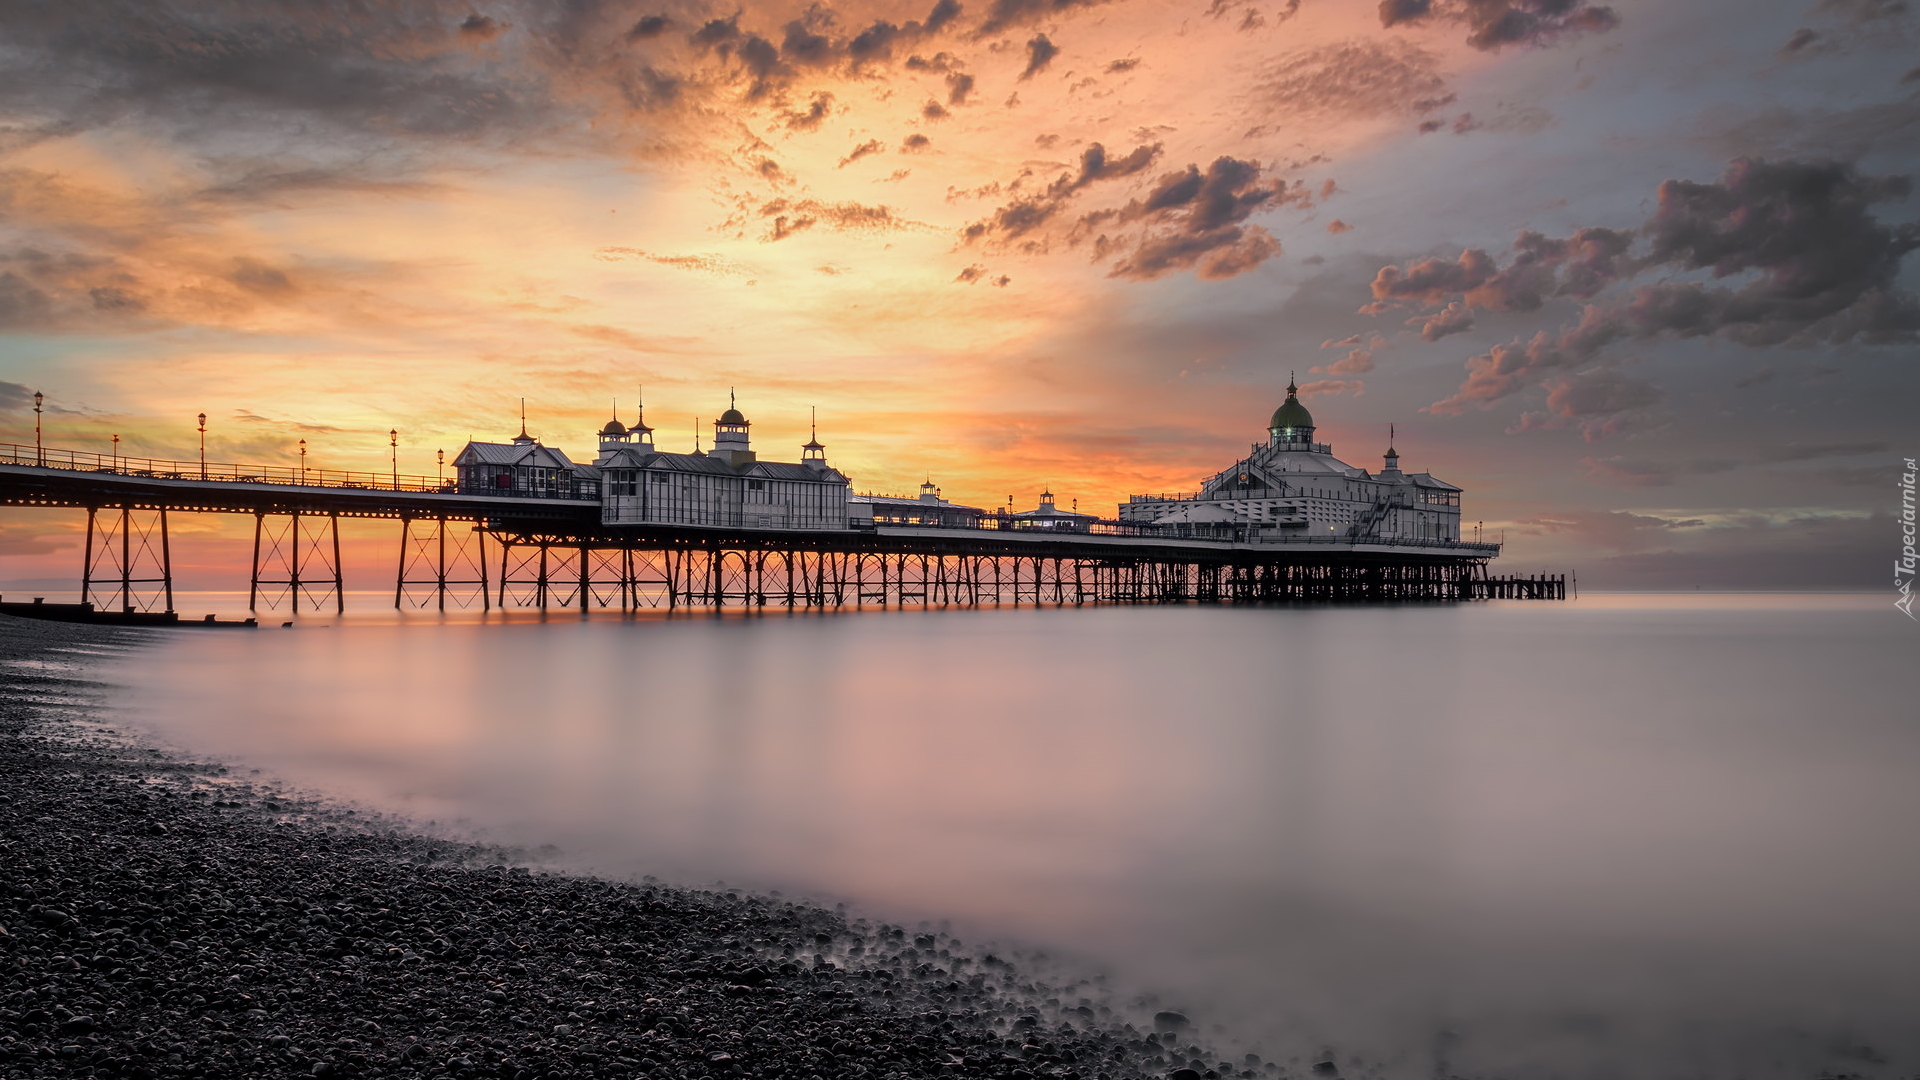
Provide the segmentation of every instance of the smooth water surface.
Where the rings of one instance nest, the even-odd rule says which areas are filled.
[[[1223,1028],[1222,1038],[1284,1062],[1335,1053],[1351,1075],[1714,1076],[1910,1075],[1920,1053],[1920,719],[1909,674],[1917,634],[1875,597],[1592,596],[1574,603],[1307,609],[1192,607],[853,613],[829,615],[314,625],[251,632],[181,633],[116,670],[135,716],[178,746],[247,764],[292,782],[510,843],[557,845],[561,862],[612,874],[771,888],[848,901],[879,918],[948,920],[962,937],[1040,946]]]

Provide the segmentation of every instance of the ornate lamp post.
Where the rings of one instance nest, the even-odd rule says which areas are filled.
[[[436,475],[437,483],[444,484],[444,449],[436,450]]]
[[[120,441],[120,437],[117,433],[111,436],[113,448],[112,458],[113,462],[113,470],[117,472],[119,470],[118,451],[118,445]]]
[[[198,414],[198,425],[200,444],[199,453],[200,477],[203,482],[207,479],[206,458],[206,414],[203,412]]]
[[[393,488],[398,491],[397,468],[397,428],[390,430],[390,462]]]
[[[307,441],[303,437],[299,442],[300,474],[300,483],[304,485],[306,481],[307,467],[306,463],[307,459]]]
[[[34,411],[36,415],[35,429],[36,441],[36,464],[44,467],[45,461],[42,440],[41,418],[43,410],[44,394],[37,391],[34,395]]]

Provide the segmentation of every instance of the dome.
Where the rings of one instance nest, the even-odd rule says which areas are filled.
[[[1269,426],[1272,429],[1295,429],[1312,428],[1314,423],[1310,413],[1297,399],[1297,386],[1289,384],[1287,400],[1273,413]]]
[[[746,425],[748,422],[742,413],[736,408],[731,407],[719,417],[718,423],[733,425]]]
[[[627,434],[628,429],[616,419],[610,419],[607,423],[598,433],[601,437],[623,436]]]

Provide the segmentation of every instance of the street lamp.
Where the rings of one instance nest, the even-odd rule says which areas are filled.
[[[300,474],[300,483],[304,485],[306,481],[307,466],[306,462],[307,458],[307,441],[303,437],[299,442]]]
[[[42,445],[42,435],[41,418],[43,410],[44,394],[36,391],[34,395],[34,411],[36,415],[36,424],[35,428],[36,440],[36,463],[39,467],[45,465],[44,453]]]
[[[398,491],[397,468],[397,429],[390,429],[390,462],[392,473],[392,482],[394,489]]]
[[[113,470],[117,472],[119,468],[118,453],[118,445],[120,441],[120,437],[117,433],[112,435],[113,453],[112,452],[113,465]]]
[[[436,450],[436,478],[438,484],[444,484],[444,449]]]
[[[207,479],[206,460],[206,414],[203,412],[198,414],[198,426],[200,442],[200,477],[203,482]]]

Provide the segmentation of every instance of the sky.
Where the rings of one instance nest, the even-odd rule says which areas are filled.
[[[1899,460],[1915,454],[1918,223],[1911,181],[1920,152],[1920,16],[1903,0],[1746,3],[1717,0],[966,0],[806,3],[119,3],[79,0],[0,13],[0,442],[31,442],[37,390],[49,446],[192,459],[204,411],[210,461],[289,463],[303,437],[315,466],[386,470],[393,429],[401,472],[433,474],[435,452],[515,433],[523,397],[530,431],[581,460],[608,414],[631,423],[639,396],[662,449],[691,450],[734,392],[763,459],[796,460],[814,410],[829,458],[863,491],[908,493],[929,476],[956,502],[1031,507],[1039,490],[1104,514],[1130,493],[1185,491],[1247,452],[1293,377],[1338,457],[1377,470],[1393,423],[1404,462],[1465,488],[1464,517],[1505,540],[1505,570],[1576,570],[1584,583],[1622,587],[1879,587],[1896,553]],[[78,576],[81,515],[12,509],[0,518],[0,582]],[[206,539],[197,564],[245,558],[241,520],[175,524]]]

